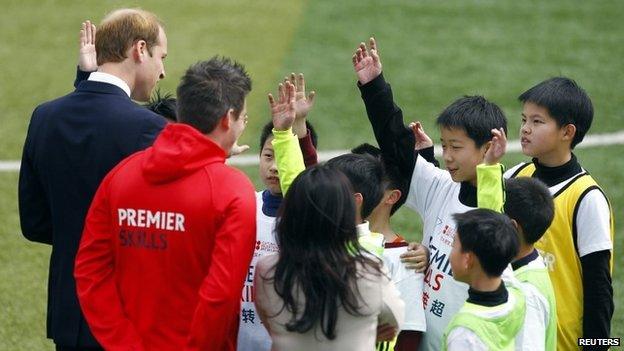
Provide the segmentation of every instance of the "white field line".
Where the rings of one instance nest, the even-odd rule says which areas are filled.
[[[578,145],[577,148],[589,148],[597,146],[624,144],[624,130],[613,133],[595,134],[586,136],[581,144]],[[259,156],[255,154],[247,154],[233,157],[227,161],[228,164],[238,166],[248,166],[257,165]],[[0,161],[0,172],[14,172],[19,170],[20,161],[12,160]],[[319,161],[325,161],[342,154],[348,153],[350,151],[345,149],[343,150],[337,150],[321,151],[318,153]],[[519,140],[513,140],[508,142],[508,152],[513,153],[521,152],[521,148]],[[436,144],[435,153],[437,157],[441,157],[442,151],[440,146]]]

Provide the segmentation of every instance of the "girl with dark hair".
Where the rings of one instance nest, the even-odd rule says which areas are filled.
[[[344,174],[320,164],[305,170],[293,182],[283,202],[278,215],[277,237],[281,252],[261,258],[255,271],[256,308],[263,323],[271,335],[274,350],[375,350],[377,324],[388,324],[397,328],[403,319],[404,305],[397,291],[388,278],[381,261],[360,246],[355,225],[355,206],[353,192]]]

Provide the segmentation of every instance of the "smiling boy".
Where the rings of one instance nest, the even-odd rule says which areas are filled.
[[[421,156],[414,153],[415,139],[413,132],[404,125],[401,109],[394,103],[390,86],[384,79],[375,40],[370,38],[370,52],[362,42],[352,58],[362,96],[377,141],[384,157],[395,161],[403,177],[411,181],[406,204],[423,217],[423,243],[430,251],[429,267],[426,272],[423,293],[423,305],[425,312],[427,329],[421,345],[421,350],[438,350],[446,327],[454,314],[458,312],[468,295],[468,285],[454,280],[449,260],[455,235],[455,222],[452,214],[466,212],[477,207],[476,190],[476,166],[481,163],[489,144],[492,129],[506,128],[506,118],[498,106],[480,96],[466,96],[458,99],[446,108],[436,120],[440,130],[446,171],[435,167]]]

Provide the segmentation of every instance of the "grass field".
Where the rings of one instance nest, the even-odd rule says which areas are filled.
[[[390,1],[354,0],[332,1],[266,1],[234,0],[218,1],[141,1],[140,6],[158,13],[165,23],[169,42],[169,56],[166,63],[167,77],[160,85],[163,90],[173,92],[181,74],[190,63],[219,54],[235,57],[246,65],[254,81],[254,88],[249,98],[250,125],[243,138],[257,152],[258,129],[268,118],[266,95],[283,75],[293,71],[305,73],[308,87],[317,91],[317,104],[310,116],[319,133],[321,150],[350,147],[373,139],[355,83],[350,58],[356,45],[373,34],[378,40],[386,77],[392,83],[396,99],[410,120],[422,120],[435,141],[439,136],[432,123],[436,115],[455,98],[465,94],[482,94],[501,105],[507,114],[512,137],[518,127],[520,106],[515,99],[525,89],[543,79],[555,75],[567,75],[576,79],[592,97],[596,111],[592,133],[624,130],[624,114],[621,109],[624,86],[624,22],[624,3],[619,1],[514,1],[508,0]],[[7,0],[0,16],[0,160],[19,159],[30,114],[36,105],[71,91],[77,52],[77,30],[83,18],[99,21],[106,12],[118,6],[136,6],[138,2],[116,1],[27,1]],[[45,339],[45,308],[49,248],[28,242],[20,236],[17,208],[17,173],[0,173],[0,316],[0,350],[52,350],[52,344]],[[591,171],[611,199],[616,219],[614,290],[616,294],[616,312],[613,319],[612,336],[624,336],[624,318],[620,313],[624,304],[622,266],[622,211],[624,204],[622,145],[578,150],[577,155],[584,166]],[[405,235],[416,240],[420,237],[420,221],[406,208],[395,215],[396,228]],[[509,166],[524,158],[518,154],[511,154],[505,160]],[[257,180],[256,167],[243,168],[251,177]]]

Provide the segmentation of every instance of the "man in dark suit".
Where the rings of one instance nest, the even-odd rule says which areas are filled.
[[[79,350],[100,349],[80,310],[73,276],[74,262],[83,229],[84,220],[92,199],[102,179],[117,163],[131,154],[150,146],[165,124],[164,118],[131,101],[146,101],[158,80],[165,76],[163,60],[167,52],[167,41],[162,25],[154,15],[146,11],[135,9],[120,9],[108,14],[100,25],[95,43],[97,54],[98,71],[91,74],[88,79],[79,83],[75,91],[65,96],[38,106],[33,113],[28,130],[23,152],[19,184],[19,202],[20,218],[23,235],[29,240],[52,245],[48,286],[47,336],[55,341],[57,350]]]

